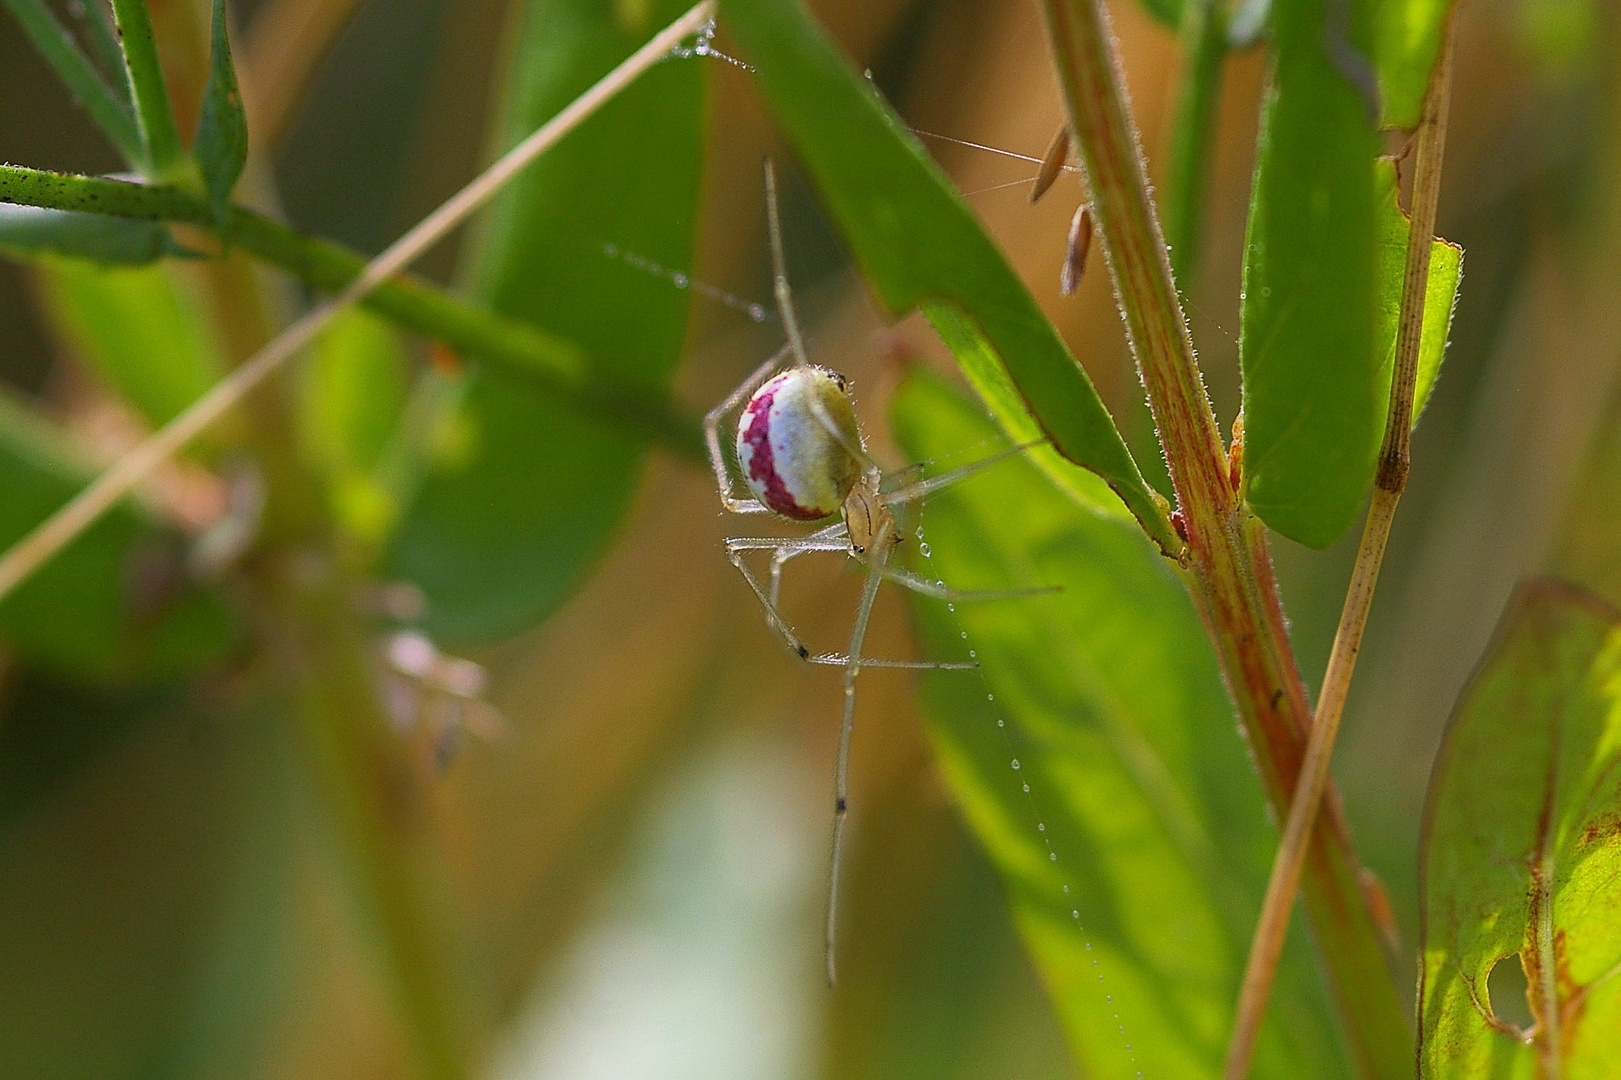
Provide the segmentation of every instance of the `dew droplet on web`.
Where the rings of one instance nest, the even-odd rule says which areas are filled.
[[[926,541],[920,544],[919,550],[922,556],[926,558],[931,557],[931,547]]]
[[[967,635],[966,631],[961,631],[960,634],[962,640],[967,640]]]
[[[1049,852],[1049,858],[1051,862],[1057,862],[1057,856],[1056,852]]]
[[[1046,827],[1044,822],[1038,822],[1037,827],[1039,832],[1046,832]]]
[[[994,702],[994,694],[990,693],[987,693],[986,701],[990,702]]]
[[[920,541],[922,541],[925,534],[921,525],[916,528],[915,533],[916,538]]]
[[[1005,728],[1005,721],[999,718],[997,721],[997,726],[1000,728]]]
[[[1014,770],[1017,770],[1021,768],[1020,761],[1016,758],[1012,760],[1011,765]]]
[[[970,649],[968,654],[970,659],[977,659],[977,651]]]

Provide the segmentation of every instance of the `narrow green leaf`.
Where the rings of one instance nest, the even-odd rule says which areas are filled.
[[[982,666],[977,673],[943,672],[924,677],[921,693],[948,785],[1008,887],[1022,934],[1051,992],[1084,1076],[1204,1079],[1219,1074],[1237,988],[1276,841],[1256,777],[1237,734],[1214,656],[1177,574],[1130,523],[1097,514],[1020,460],[935,495],[921,512],[928,554],[916,568],[960,588],[1060,585],[1057,595],[973,604],[920,600],[915,607],[930,657],[960,661],[971,648]],[[1329,1078],[1350,1076],[1323,986],[1299,933],[1292,935],[1252,1076]],[[948,466],[978,454],[995,433],[979,411],[935,380],[913,375],[893,402],[897,435],[909,454]]]
[[[160,180],[175,180],[185,173],[187,165],[161,66],[154,32],[145,0],[111,0],[137,116],[144,152],[144,158],[150,178]]]
[[[1422,859],[1422,968],[1420,988],[1420,1076],[1428,1079],[1615,1076],[1615,1034],[1621,1027],[1621,840],[1621,612],[1574,587],[1544,581],[1525,588],[1511,604],[1488,654],[1457,705],[1432,776]],[[1522,1032],[1497,1015],[1523,1013],[1527,1000],[1507,1001],[1490,976],[1499,962],[1520,966],[1534,1027]]]
[[[207,303],[196,293],[183,268],[172,264],[140,268],[108,268],[76,260],[54,259],[41,267],[39,281],[45,315],[70,354],[97,374],[106,384],[154,426],[169,422],[222,378],[226,365]]]
[[[472,274],[476,293],[497,310],[577,343],[602,373],[631,388],[657,392],[667,386],[681,355],[689,296],[669,282],[604,253],[611,245],[679,273],[690,271],[700,173],[706,62],[674,59],[652,69],[516,180],[494,208]],[[484,639],[516,631],[545,618],[567,598],[601,554],[629,504],[645,462],[645,447],[569,409],[521,376],[491,365],[474,367],[446,447],[431,467],[396,541],[393,566],[428,594],[430,627],[447,640]],[[685,0],[616,7],[591,0],[529,0],[519,28],[501,145],[511,145],[551,116],[689,5]]]
[[[1410,129],[1418,126],[1431,72],[1439,55],[1444,27],[1453,6],[1453,0],[1382,0],[1376,5],[1377,15],[1376,61],[1380,96],[1382,126]]]
[[[1398,205],[1394,164],[1377,157],[1379,147],[1366,100],[1353,77],[1356,53],[1330,47],[1329,0],[1289,0],[1274,7],[1274,84],[1266,103],[1247,237],[1240,347],[1243,378],[1245,496],[1251,508],[1274,530],[1312,547],[1327,547],[1353,522],[1372,481],[1388,407],[1409,227]],[[1433,242],[1414,416],[1416,422],[1440,369],[1461,272],[1461,250],[1440,240]]]
[[[230,195],[245,166],[248,149],[247,124],[231,53],[224,0],[213,0],[210,68],[202,102],[194,147],[194,153],[218,219],[223,223]]]
[[[0,604],[0,643],[21,657],[62,674],[104,682],[145,681],[169,677],[217,657],[235,640],[229,618],[218,599],[186,582],[182,539],[152,522],[127,501],[108,513]],[[76,493],[95,473],[75,456],[62,435],[10,397],[0,396],[0,550],[9,547]]]
[[[164,223],[0,203],[0,251],[13,258],[49,253],[116,265],[142,265],[181,251]]]
[[[143,160],[143,145],[136,119],[125,102],[84,54],[72,36],[42,0],[3,0],[6,6],[35,47],[91,118],[130,164]]]
[[[1180,26],[1188,3],[1203,3],[1207,0],[1140,0],[1144,10],[1164,26],[1174,29]]]
[[[890,108],[844,58],[798,1],[728,0],[721,9],[756,73],[777,119],[796,146],[872,288],[892,314],[922,309],[1008,431],[1020,439],[1044,432],[1061,455],[1103,477],[1157,541],[1171,550],[1180,545],[1090,380],[955,189]]]

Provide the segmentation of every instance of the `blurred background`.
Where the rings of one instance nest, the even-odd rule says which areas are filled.
[[[1075,1073],[987,862],[964,831],[934,770],[905,672],[868,671],[858,717],[842,982],[834,994],[822,985],[820,931],[839,674],[798,664],[782,651],[719,547],[728,530],[707,472],[657,454],[607,555],[567,606],[538,629],[476,652],[502,732],[466,740],[428,786],[435,902],[454,928],[455,992],[498,1078],[1070,1077]],[[0,643],[0,1073],[9,1076],[394,1077],[406,1072],[403,1037],[299,756],[298,734],[271,710],[222,709],[229,677],[189,689],[86,685],[13,662]],[[1600,0],[1465,0],[1439,232],[1466,248],[1465,277],[1443,376],[1423,422],[1335,770],[1361,853],[1388,886],[1408,946],[1416,937],[1415,851],[1429,765],[1448,711],[1518,578],[1552,566],[1617,594],[1614,539],[1621,471],[1614,388],[1621,356],[1621,154],[1615,7]],[[471,177],[484,159],[516,0],[261,0],[233,5],[255,157],[247,191],[303,230],[375,252]],[[893,463],[881,418],[898,357],[945,357],[916,318],[888,326],[874,311],[739,66],[701,57],[711,85],[697,278],[746,301],[770,302],[759,161],[769,151],[784,164],[789,263],[814,357],[853,376],[870,436]],[[1039,157],[1061,116],[1038,14],[1030,0],[819,0],[817,13],[920,131]],[[1074,185],[1028,205],[1029,163],[925,136],[1125,423],[1142,423],[1138,388],[1101,262],[1069,299],[1057,290]],[[1264,54],[1256,49],[1227,60],[1201,263],[1187,289],[1194,336],[1222,423],[1237,410],[1238,284]],[[67,423],[93,460],[107,460],[131,439],[34,269],[0,262],[0,380]],[[8,18],[0,18],[0,161],[98,173],[120,164]],[[778,328],[696,294],[677,398],[701,411],[780,344]],[[1325,553],[1274,543],[1286,604],[1308,682],[1326,658],[1355,536]],[[1151,170],[1160,166],[1178,61],[1175,35],[1133,2],[1111,5]],[[809,638],[831,646],[845,634],[857,576],[810,560],[793,566],[785,598]],[[872,652],[911,651],[903,605],[881,601]],[[454,241],[422,264],[427,276],[453,280]],[[152,3],[161,25],[187,3]]]

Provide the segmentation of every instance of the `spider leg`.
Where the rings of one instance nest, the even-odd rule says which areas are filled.
[[[920,594],[950,601],[972,601],[1001,599],[1051,594],[1061,591],[1061,586],[1043,586],[1000,589],[970,590],[958,589],[935,582],[901,568],[885,565],[880,572],[884,578],[912,591]]]
[[[805,548],[786,549],[779,547],[773,551],[768,591],[770,603],[774,607],[778,607],[782,570],[787,561],[797,555],[805,553]],[[818,541],[832,539],[844,540],[848,532],[847,527],[841,520],[813,534],[805,539]]]
[[[720,497],[727,510],[742,514],[764,513],[768,510],[759,501],[739,495],[722,450],[721,427],[723,421],[746,401],[780,367],[791,352],[791,347],[785,346],[762,364],[722,402],[706,414],[703,426],[710,463],[715,476]]]
[[[843,679],[843,706],[835,772],[835,795],[830,877],[825,924],[825,955],[827,979],[831,987],[835,981],[835,951],[838,896],[844,827],[848,808],[848,757],[853,727],[856,680],[864,663],[861,652],[877,592],[888,557],[893,520],[886,518],[880,525],[873,542],[870,567],[852,629]]]
[[[763,550],[772,552],[774,574],[787,560],[802,554],[821,551],[849,552],[848,541],[841,522],[810,536],[799,538],[762,537],[733,537],[726,541],[728,558],[744,577],[764,610],[767,622],[795,656],[809,663],[830,666],[845,666],[848,661],[847,655],[836,653],[812,653],[779,610],[776,598],[777,579],[768,588],[741,558],[745,551]],[[977,667],[974,663],[902,660],[863,658],[862,665],[876,668],[922,670],[965,670]]]
[[[1017,445],[987,457],[952,470],[939,476],[906,485],[885,496],[885,500],[893,507],[921,499],[933,493],[953,485],[981,471],[1047,442],[1043,439]]]
[[[902,489],[920,479],[926,466],[922,463],[915,463],[896,470],[883,478],[883,485],[891,491]]]

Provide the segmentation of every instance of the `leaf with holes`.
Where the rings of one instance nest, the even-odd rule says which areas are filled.
[[[631,387],[659,392],[667,386],[682,353],[689,297],[666,281],[604,254],[610,244],[683,273],[690,269],[701,163],[706,63],[676,60],[654,67],[516,179],[494,207],[472,271],[475,293],[502,313],[525,320],[579,344],[597,367]],[[619,432],[579,416],[519,374],[475,365],[454,424],[461,432],[455,452],[438,456],[402,526],[392,556],[395,571],[416,582],[428,596],[430,628],[448,641],[484,640],[523,629],[547,617],[572,593],[604,550],[638,483],[647,453]],[[689,5],[683,0],[617,7],[592,0],[532,0],[524,6],[501,145],[512,145],[562,108]]]
[[[732,0],[721,5],[728,25],[753,63],[775,116],[796,146],[873,290],[893,315],[920,307],[1006,430],[1021,442],[1047,435],[1060,455],[1102,476],[1161,545],[1172,551],[1181,546],[1087,375],[950,182],[869,83],[856,73],[798,1]]]
[[[1512,603],[1484,660],[1457,705],[1433,772],[1422,856],[1422,953],[1419,1064],[1423,1078],[1551,1076],[1615,1076],[1615,1033],[1621,1029],[1621,786],[1621,611],[1574,587],[1544,581],[1524,588]],[[1488,980],[1496,964],[1522,964],[1533,1025],[1522,1031],[1496,1014],[1524,1004],[1494,1001]]]
[[[1239,980],[1277,839],[1233,719],[1213,653],[1175,569],[1126,521],[1099,515],[1021,459],[938,494],[921,511],[930,560],[918,567],[958,588],[1060,585],[1057,595],[954,606],[923,598],[914,604],[929,656],[956,661],[973,649],[982,666],[978,673],[944,672],[925,676],[920,690],[946,780],[1011,895],[1021,933],[1044,977],[1084,1076],[1200,1079],[1219,1075]],[[1350,1071],[1322,983],[1302,934],[1290,938],[1252,1077],[1346,1077]],[[893,412],[898,438],[913,459],[955,464],[965,447],[983,446],[995,433],[981,411],[933,378],[913,375],[896,395]]]

